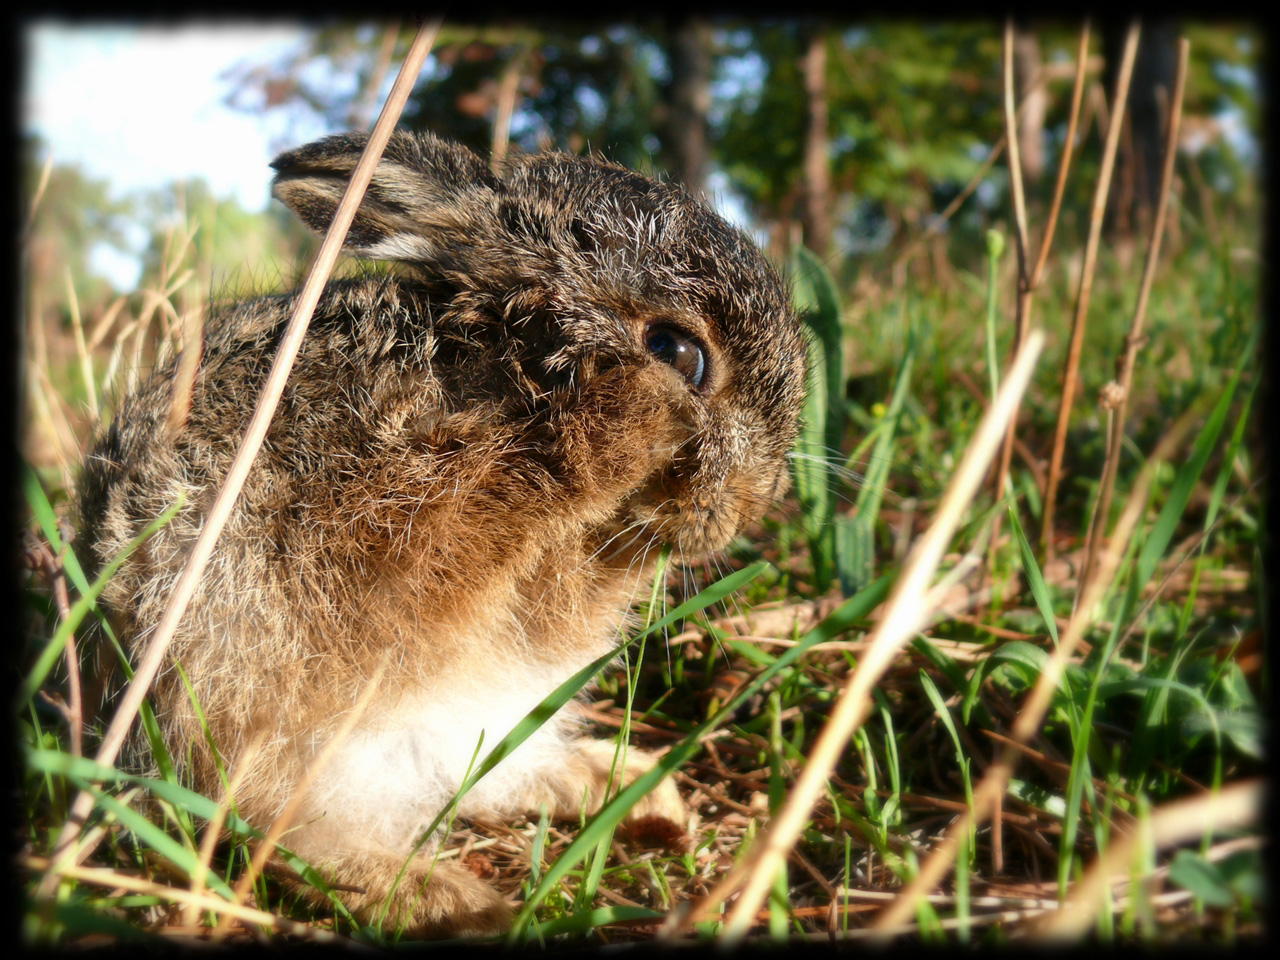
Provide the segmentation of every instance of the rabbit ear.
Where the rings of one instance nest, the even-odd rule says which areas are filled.
[[[414,261],[438,260],[451,248],[474,245],[475,239],[492,233],[488,228],[501,185],[480,158],[462,146],[425,135],[420,137],[398,132],[389,141],[344,243],[345,249],[366,257]],[[325,138],[276,157],[271,166],[277,171],[271,192],[317,233],[327,229],[367,141],[366,134],[350,134]]]

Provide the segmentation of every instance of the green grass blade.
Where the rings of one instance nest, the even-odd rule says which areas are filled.
[[[636,779],[598,812],[546,872],[518,914],[508,944],[519,943],[520,932],[530,924],[534,912],[563,876],[585,857],[607,830],[612,830],[634,804],[666,775],[683,764],[701,749],[702,738],[732,716],[737,707],[778,673],[796,661],[815,644],[832,638],[864,618],[887,597],[891,582],[886,576],[848,600],[812,629],[753,680],[743,685],[723,707],[679,742],[650,770]]]
[[[42,651],[19,691],[16,702],[19,706],[32,698],[42,685],[65,647],[68,639],[84,618],[107,583],[127,558],[143,543],[172,519],[182,505],[182,498],[152,522],[103,568],[96,580],[72,605],[67,617],[60,623],[52,638]]]
[[[841,318],[838,295],[829,273],[811,252],[799,247],[794,251],[791,268],[794,280],[793,304],[809,331],[807,389],[801,416],[802,427],[791,462],[797,496],[802,506],[802,526],[812,554],[815,586],[820,593],[830,584],[835,563],[835,529],[832,523],[835,514],[833,458],[839,459],[844,430],[844,418]]]
[[[1150,582],[1157,565],[1174,537],[1194,487],[1207,463],[1223,427],[1245,364],[1252,354],[1257,335],[1255,331],[1246,350],[1194,443],[1190,456],[1178,471],[1166,501],[1139,555],[1137,565],[1135,587],[1140,590]]]
[[[608,906],[575,912],[571,915],[552,919],[535,925],[537,933],[542,937],[546,937],[569,934],[576,935],[585,934],[597,928],[615,924],[642,921],[653,922],[664,918],[666,914],[646,908],[623,906]]]
[[[844,594],[853,595],[874,577],[875,531],[881,505],[887,488],[899,423],[909,391],[915,356],[914,330],[908,332],[907,345],[897,373],[892,395],[867,466],[855,503],[855,513],[852,518],[838,517],[837,550],[838,572]]]
[[[1058,641],[1056,622],[1047,588],[1033,551],[1023,531],[1014,504],[1009,504],[1008,511],[1011,528],[1015,537],[1030,590],[1056,648]]]

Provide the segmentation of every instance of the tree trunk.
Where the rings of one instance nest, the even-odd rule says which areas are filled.
[[[832,232],[832,207],[826,79],[826,37],[823,30],[815,28],[808,40],[803,66],[807,105],[807,118],[803,165],[804,175],[804,233],[806,246],[820,256],[825,256],[830,248]]]
[[[1133,184],[1132,198],[1125,211],[1116,210],[1113,222],[1145,223],[1156,203],[1163,159],[1163,124],[1158,89],[1163,88],[1166,104],[1172,89],[1176,70],[1178,29],[1173,21],[1160,19],[1143,22],[1133,72],[1126,114],[1131,125],[1132,149],[1122,151],[1117,158],[1116,176],[1119,182]],[[1105,22],[1103,29],[1103,47],[1108,95],[1113,91],[1127,24],[1123,19]]]
[[[694,194],[705,194],[708,159],[708,115],[711,103],[710,83],[711,65],[711,27],[706,20],[682,15],[668,29],[668,53],[671,70],[671,84],[669,88],[667,118],[663,147],[668,173]]]

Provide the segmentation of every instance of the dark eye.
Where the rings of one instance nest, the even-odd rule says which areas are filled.
[[[647,335],[647,348],[656,358],[672,367],[694,387],[698,388],[702,385],[706,371],[706,358],[704,349],[697,341],[675,328],[663,325],[655,325],[649,328]]]

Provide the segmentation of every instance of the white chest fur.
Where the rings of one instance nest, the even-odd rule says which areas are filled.
[[[427,690],[404,694],[393,708],[380,709],[376,718],[361,725],[339,749],[312,790],[308,806],[312,817],[322,816],[331,828],[359,830],[371,842],[394,849],[406,849],[448,802],[465,778],[544,698],[585,663],[555,665],[520,663],[496,656],[482,663],[470,663],[465,674],[435,680]],[[542,795],[539,781],[551,775],[576,735],[574,718],[562,711],[553,716],[468,792],[457,811],[464,816],[508,817],[521,811],[531,797]]]

